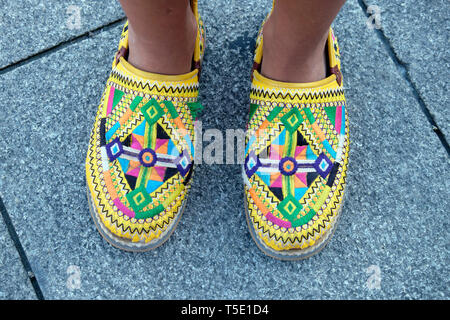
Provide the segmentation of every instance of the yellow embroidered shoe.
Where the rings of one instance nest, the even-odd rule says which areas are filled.
[[[167,76],[145,72],[137,69],[128,63],[126,59],[128,50],[128,24],[124,26],[116,56],[98,110],[90,139],[86,162],[86,175],[91,213],[98,230],[105,239],[114,246],[129,251],[146,251],[157,247],[167,240],[175,228],[182,214],[192,178],[195,140],[194,125],[196,114],[201,108],[198,98],[198,80],[204,49],[204,29],[197,11],[197,1],[191,1],[193,10],[197,18],[198,28],[195,52],[193,58],[193,71],[187,74],[172,76]]]
[[[321,81],[309,83],[286,83],[271,80],[261,75],[259,70],[262,59],[263,38],[261,28],[257,39],[251,93],[250,117],[247,129],[245,157],[243,173],[246,202],[246,216],[250,232],[259,248],[268,255],[283,260],[295,260],[308,257],[320,251],[331,237],[336,226],[342,205],[345,186],[349,147],[348,121],[340,65],[340,58],[337,40],[330,28],[327,43],[329,70],[329,76]]]

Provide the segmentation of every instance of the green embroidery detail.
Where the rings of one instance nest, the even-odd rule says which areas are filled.
[[[286,132],[285,146],[284,151],[283,153],[284,157],[294,157],[297,143],[297,134],[289,132]],[[294,175],[288,176],[290,175],[283,175],[282,180],[282,188],[283,196],[285,197],[290,194],[293,195],[295,194],[294,179]]]
[[[163,101],[164,105],[167,107],[172,118],[172,119],[176,119],[178,116],[179,115],[176,109],[171,101]]]
[[[139,187],[132,191],[127,194],[126,197],[131,207],[136,214],[140,211],[144,209],[146,206],[152,202],[152,199],[143,186],[139,186]]]
[[[199,112],[200,113],[203,109],[203,107],[200,102],[195,102],[191,103],[187,103],[188,106],[190,110],[192,116],[195,121]]]
[[[304,110],[308,119],[308,121],[311,123],[309,124],[313,124],[315,121],[315,119],[310,109],[309,108],[305,108]]]
[[[276,106],[269,114],[267,118],[268,121],[270,122],[274,120],[275,118],[283,109],[282,107]]]
[[[291,223],[295,220],[302,209],[302,205],[291,195],[290,194],[286,197],[285,197],[283,201],[278,204],[277,209],[281,212],[282,216],[291,222]]]
[[[316,214],[321,208],[323,204],[327,198],[331,189],[330,187],[326,186],[314,204],[309,206],[309,212],[305,215],[299,218],[292,221],[292,227],[296,227],[301,226],[309,222]]]
[[[144,148],[154,148],[154,143],[156,143],[156,131],[157,125],[155,124],[149,124],[151,125],[146,125],[145,130]],[[148,171],[152,169],[147,167],[142,167],[139,173],[136,183],[137,186],[141,186],[145,188],[146,178],[149,172]]]
[[[249,121],[250,121],[255,113],[259,106],[256,104],[251,104],[250,107]]]
[[[293,108],[286,114],[281,118],[282,123],[284,124],[286,128],[290,133],[294,133],[296,131],[303,121],[303,120],[302,116],[300,112],[297,108]]]
[[[297,143],[297,136],[298,131],[295,133],[289,133],[290,136],[289,155],[286,155],[294,158],[295,156],[296,149]],[[290,175],[292,176],[288,176],[289,180],[287,184],[287,189],[294,197],[295,193],[295,175]]]
[[[136,108],[142,100],[143,98],[139,96],[136,96],[133,100],[131,104],[130,105],[130,109],[133,111],[135,111]]]
[[[138,219],[145,219],[153,217],[158,214],[164,211],[164,206],[161,204],[156,207],[144,212],[137,212],[135,218]]]
[[[161,116],[165,113],[158,103],[155,99],[152,99],[144,105],[141,109],[141,111],[146,119],[149,125],[156,123]]]
[[[337,107],[325,107],[324,109],[329,119],[334,126],[335,124],[336,111]]]
[[[123,96],[124,94],[125,93],[117,89],[115,89],[114,94],[112,108],[113,111],[114,109],[121,99]]]
[[[313,209],[309,209],[311,210],[304,216],[303,216],[299,219],[292,221],[291,223],[293,228],[301,226],[307,223],[313,218],[316,213]]]

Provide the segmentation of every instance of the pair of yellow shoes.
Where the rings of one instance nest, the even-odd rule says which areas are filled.
[[[194,0],[193,10],[197,18],[198,28],[192,73],[175,76],[159,75],[138,70],[127,62],[128,42],[128,24],[124,26],[112,70],[103,93],[91,135],[86,162],[86,174],[91,214],[100,233],[112,245],[128,251],[146,251],[161,245],[173,232],[183,212],[194,169],[195,147],[194,121],[201,106],[198,101],[199,73],[204,51],[204,28]],[[334,231],[343,200],[348,159],[348,127],[337,40],[330,28],[327,45],[330,76],[318,82],[297,84],[273,81],[261,75],[258,70],[262,59],[262,27],[257,38],[251,93],[250,118],[246,137],[245,162],[242,169],[246,200],[246,216],[250,231],[259,248],[268,255],[285,260],[301,259],[318,252],[326,243]]]

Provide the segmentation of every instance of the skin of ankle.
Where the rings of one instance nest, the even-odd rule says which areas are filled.
[[[278,20],[272,15],[265,24],[263,31],[263,57],[261,69],[261,74],[274,80],[285,82],[303,83],[316,81],[326,78],[326,73],[327,61],[325,49],[328,32],[317,39],[311,39],[311,37],[290,22],[285,20]]]
[[[152,23],[148,23],[146,28],[139,27],[135,29],[131,21],[129,21],[129,47],[128,62],[137,68],[149,72],[168,75],[176,75],[190,72],[192,67],[192,60],[196,42],[197,30],[197,23],[191,8],[188,6],[187,10],[181,11],[168,8],[153,18],[149,17],[148,21],[152,21]]]

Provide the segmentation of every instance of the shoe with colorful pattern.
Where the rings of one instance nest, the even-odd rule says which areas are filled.
[[[245,158],[243,173],[246,202],[246,216],[251,234],[260,249],[265,253],[273,257],[284,260],[295,260],[309,257],[322,249],[333,234],[342,206],[345,186],[349,147],[348,120],[340,64],[340,56],[337,40],[330,28],[327,44],[329,69],[329,76],[321,81],[309,83],[287,83],[271,80],[261,75],[259,71],[262,58],[263,38],[261,28],[257,39],[250,99],[250,116],[246,141]]]
[[[168,239],[174,230],[181,217],[192,179],[195,140],[194,123],[197,113],[201,108],[198,98],[200,64],[204,53],[204,29],[197,10],[197,1],[190,1],[198,23],[196,46],[193,58],[193,71],[187,74],[170,76],[149,73],[137,69],[128,63],[126,59],[128,50],[128,23],[124,26],[116,56],[100,103],[90,139],[86,162],[86,174],[91,214],[100,233],[112,245],[127,251],[144,251],[156,248]]]

